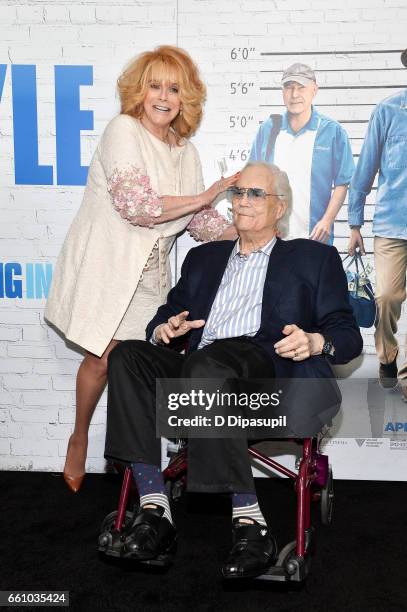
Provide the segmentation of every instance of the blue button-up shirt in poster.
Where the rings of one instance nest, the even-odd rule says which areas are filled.
[[[350,183],[354,170],[353,157],[347,134],[340,124],[336,121],[319,113],[316,108],[312,106],[312,114],[307,124],[297,132],[293,131],[290,125],[287,112],[283,113],[280,131],[285,131],[297,138],[307,131],[312,130],[316,131],[312,154],[309,201],[310,209],[310,218],[309,233],[324,214],[330,201],[333,188],[342,185],[346,185]],[[250,157],[250,161],[265,161],[269,163],[274,163],[274,147],[267,156],[268,143],[273,126],[273,120],[270,118],[263,122],[259,129],[252,146]],[[330,237],[329,244],[333,243],[333,232]],[[301,164],[300,158],[297,164]]]
[[[375,209],[373,221],[373,234],[376,236],[401,239],[407,239],[407,89],[387,98],[377,105],[371,116],[367,132],[352,182],[349,197],[348,217],[350,225],[362,225],[364,221],[364,208],[366,197],[370,192],[377,172],[379,172]]]

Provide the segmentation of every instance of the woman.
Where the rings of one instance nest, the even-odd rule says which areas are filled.
[[[201,120],[205,89],[195,65],[187,53],[177,47],[164,46],[138,56],[119,77],[118,86],[121,102],[121,114],[114,118],[105,129],[91,163],[83,201],[69,231],[57,263],[45,314],[46,319],[63,333],[65,337],[86,350],[77,375],[75,428],[68,445],[64,474],[65,481],[74,493],[78,491],[84,477],[89,425],[97,402],[106,384],[108,354],[119,341],[132,338],[144,339],[146,325],[166,298],[171,280],[169,253],[177,234],[187,228],[195,239],[206,240],[234,237],[234,230],[229,228],[225,219],[210,207],[216,197],[236,180],[236,175],[219,181],[204,192],[200,160],[195,147],[186,139],[195,132]]]

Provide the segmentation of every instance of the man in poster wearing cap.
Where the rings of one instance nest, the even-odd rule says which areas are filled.
[[[318,88],[314,71],[307,65],[296,62],[285,70],[281,81],[284,101],[287,111],[282,115],[273,115],[261,124],[252,146],[250,157],[250,161],[264,161],[276,164],[287,173],[293,192],[293,207],[289,222],[288,238],[308,238],[332,244],[334,221],[345,199],[348,185],[353,175],[354,167],[352,152],[346,132],[338,122],[319,113],[312,104]]]
[[[407,89],[404,89],[379,103],[373,111],[350,189],[348,215],[351,234],[349,245],[349,253],[353,255],[357,246],[364,253],[364,244],[360,229],[364,222],[364,208],[367,196],[370,192],[376,175],[378,172],[378,183],[373,220],[374,249],[376,280],[376,300],[378,311],[375,334],[375,342],[378,358],[380,362],[379,377],[381,385],[385,388],[394,388],[399,384],[403,399],[407,402],[407,342],[404,362],[398,368],[397,361],[399,346],[395,335],[402,305],[406,297],[407,248]],[[402,64],[407,68],[407,48],[401,55]]]

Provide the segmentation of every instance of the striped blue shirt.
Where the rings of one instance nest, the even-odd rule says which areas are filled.
[[[202,337],[198,349],[202,348],[216,340],[243,336],[254,336],[260,328],[263,292],[270,254],[276,242],[276,236],[271,241],[258,250],[246,256],[240,253],[240,241],[236,243],[230,257],[204,328]]]

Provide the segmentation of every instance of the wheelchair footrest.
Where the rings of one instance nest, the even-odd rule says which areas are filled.
[[[310,569],[311,561],[309,557],[301,557],[293,556],[289,562],[288,567],[280,566],[271,566],[265,574],[259,576],[254,580],[285,582],[302,582],[308,574]]]
[[[311,527],[305,531],[306,539],[306,550],[304,558],[296,555],[296,541],[289,542],[279,553],[276,565],[270,566],[266,573],[256,578],[256,580],[286,582],[300,582],[304,580],[310,571],[311,561],[311,554],[313,547],[313,535],[314,529]]]

